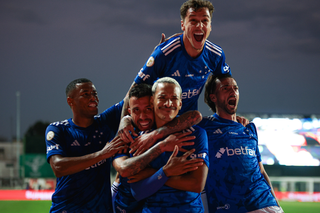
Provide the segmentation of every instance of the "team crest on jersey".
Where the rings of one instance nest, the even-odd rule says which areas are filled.
[[[54,137],[54,132],[53,131],[49,131],[47,134],[46,139],[47,137],[47,141],[49,141],[53,139]]]
[[[147,67],[150,67],[154,65],[154,59],[151,55],[151,58],[150,56],[147,62]]]

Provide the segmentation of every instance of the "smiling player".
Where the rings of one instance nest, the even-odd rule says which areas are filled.
[[[210,73],[217,74],[223,74],[227,73],[231,74],[229,67],[225,62],[225,55],[221,47],[210,42],[207,39],[211,31],[211,21],[214,8],[211,2],[200,0],[188,0],[180,8],[182,34],[171,38],[157,46],[145,64],[136,77],[131,87],[137,84],[144,83],[152,85],[158,78],[165,77],[171,77],[178,81],[182,88],[182,108],[179,113],[179,115],[189,110],[197,110],[198,106],[197,102],[204,85]],[[128,93],[125,99],[125,106],[122,110],[126,110],[128,105]],[[129,113],[124,112],[124,115]]]

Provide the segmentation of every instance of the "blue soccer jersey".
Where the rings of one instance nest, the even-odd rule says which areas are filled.
[[[132,194],[130,185],[128,182],[128,178],[120,176],[119,177],[120,179],[120,183],[118,187],[118,192],[116,195],[114,202],[115,213],[129,212],[132,213],[141,213],[144,202],[144,200],[138,201],[134,198]],[[129,154],[129,150],[128,149],[127,153],[119,153],[114,156],[112,160],[125,156],[129,158],[134,156],[131,154]],[[151,131],[147,131],[143,133],[147,133]],[[133,139],[135,139],[134,135],[133,137],[132,135]],[[141,131],[139,135],[142,133]]]
[[[52,197],[52,204],[50,212],[112,212],[110,185],[110,159],[104,159],[80,172],[64,176],[57,178],[57,183],[55,191]],[[94,121],[92,125],[86,128],[80,127],[74,124],[71,118],[67,120],[52,123],[47,127],[46,134],[47,160],[49,163],[49,158],[54,155],[61,155],[65,157],[73,157],[82,156],[96,152],[104,148],[107,142],[111,141],[114,137],[117,131],[119,125],[123,101],[108,109],[101,114],[94,117]]]
[[[135,79],[135,83],[146,83],[152,85],[158,78],[165,77],[171,77],[178,81],[182,89],[182,102],[183,100],[182,108],[179,112],[180,115],[187,111],[192,110],[197,110],[198,106],[197,102],[204,85],[210,73],[217,74],[224,74],[228,73],[231,74],[229,67],[225,62],[225,55],[221,47],[214,44],[207,40],[205,43],[203,51],[196,59],[189,56],[184,47],[183,40],[183,35],[174,37],[159,45],[152,54],[146,63],[137,75]]]
[[[176,212],[174,213],[185,212],[202,212],[204,211],[201,199],[200,193],[178,190],[165,185],[163,185],[157,192],[145,199],[145,202],[143,210],[144,213],[148,212],[157,213],[169,213]],[[195,144],[191,146],[185,147],[188,149],[194,148],[196,151],[190,156],[193,158],[203,158],[206,165],[209,167],[207,136],[204,130],[198,126],[194,126],[189,129],[194,133],[190,134],[196,136],[196,140],[193,140]],[[172,154],[172,152],[164,152],[158,157],[150,163],[150,166],[157,170],[161,168],[165,165]],[[180,156],[184,154],[183,152],[179,152],[177,156]]]
[[[224,119],[215,114],[211,116],[204,117],[198,125],[202,127],[206,130],[208,137],[208,142],[210,157],[210,165],[205,189],[210,212],[247,212],[271,206],[277,206],[276,200],[271,193],[271,189],[260,171],[259,162],[261,162],[261,156],[258,147],[258,140],[255,126],[252,122],[245,127],[243,125],[233,121]]]

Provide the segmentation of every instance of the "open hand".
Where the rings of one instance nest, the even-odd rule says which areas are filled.
[[[174,150],[167,163],[163,168],[163,170],[167,177],[181,175],[188,172],[196,170],[201,166],[203,165],[203,159],[199,158],[196,158],[188,160],[186,159],[196,150],[194,149],[190,150],[180,157],[176,157],[179,150],[178,146],[176,145]]]

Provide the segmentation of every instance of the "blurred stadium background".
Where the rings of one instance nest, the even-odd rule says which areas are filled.
[[[258,114],[240,114],[254,122],[258,130],[259,144],[259,149],[262,156],[262,161],[274,187],[277,197],[281,202],[285,211],[290,212],[299,212],[299,206],[304,208],[304,212],[320,212],[320,116],[315,116]],[[44,140],[44,135],[31,134],[27,134],[20,140],[4,141],[0,142],[0,206],[1,212],[19,212],[19,210],[9,211],[21,206],[26,213],[28,208],[35,210],[35,206],[43,209],[35,212],[48,212],[51,204],[50,199],[55,187],[56,181],[50,166],[46,161],[46,148]],[[112,169],[111,179],[114,179],[115,171]],[[14,204],[19,201],[19,205]]]

